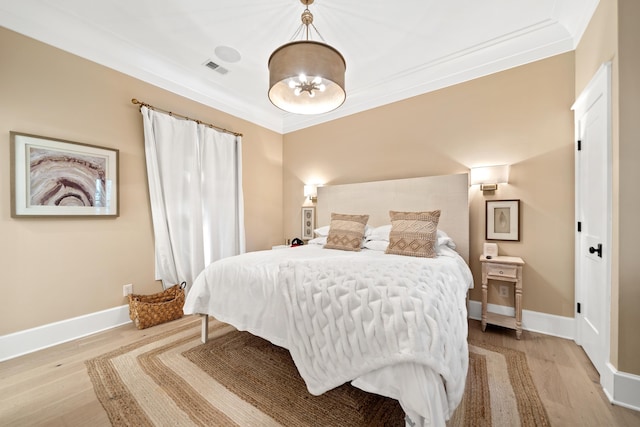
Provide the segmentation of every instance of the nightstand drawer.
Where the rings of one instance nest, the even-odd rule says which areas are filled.
[[[517,266],[498,264],[487,264],[486,269],[487,275],[492,276],[511,278],[515,279],[517,275]]]

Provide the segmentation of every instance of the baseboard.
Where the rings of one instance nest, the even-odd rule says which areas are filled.
[[[607,367],[609,369],[612,380],[612,394],[603,383],[603,387],[610,401],[614,404],[628,408],[633,410],[640,411],[640,376],[619,371],[608,362]]]
[[[575,322],[574,318],[565,317],[527,310],[522,310],[522,325],[524,330],[550,335],[562,338],[575,340]],[[487,309],[491,312],[510,316],[514,316],[514,308],[500,305],[488,304]],[[481,302],[469,300],[469,317],[476,320],[481,320]]]
[[[6,335],[0,337],[0,362],[56,345],[112,328],[130,322],[128,304],[109,309],[61,321]]]

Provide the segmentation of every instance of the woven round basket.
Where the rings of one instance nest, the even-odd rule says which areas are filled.
[[[181,284],[172,286],[162,292],[150,295],[141,295],[129,294],[129,314],[131,319],[138,329],[144,329],[159,324],[183,317],[183,308],[185,300],[185,281]]]

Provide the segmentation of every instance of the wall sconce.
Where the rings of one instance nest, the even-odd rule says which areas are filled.
[[[471,168],[471,185],[480,185],[480,189],[484,192],[489,191],[495,191],[497,188],[499,183],[508,183],[510,165],[501,165],[499,166],[491,166]]]
[[[314,203],[317,201],[317,185],[312,184],[310,185],[304,185],[304,196]]]

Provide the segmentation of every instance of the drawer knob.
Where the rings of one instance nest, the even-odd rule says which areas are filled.
[[[499,274],[503,275],[505,273],[501,270],[499,270]]]

